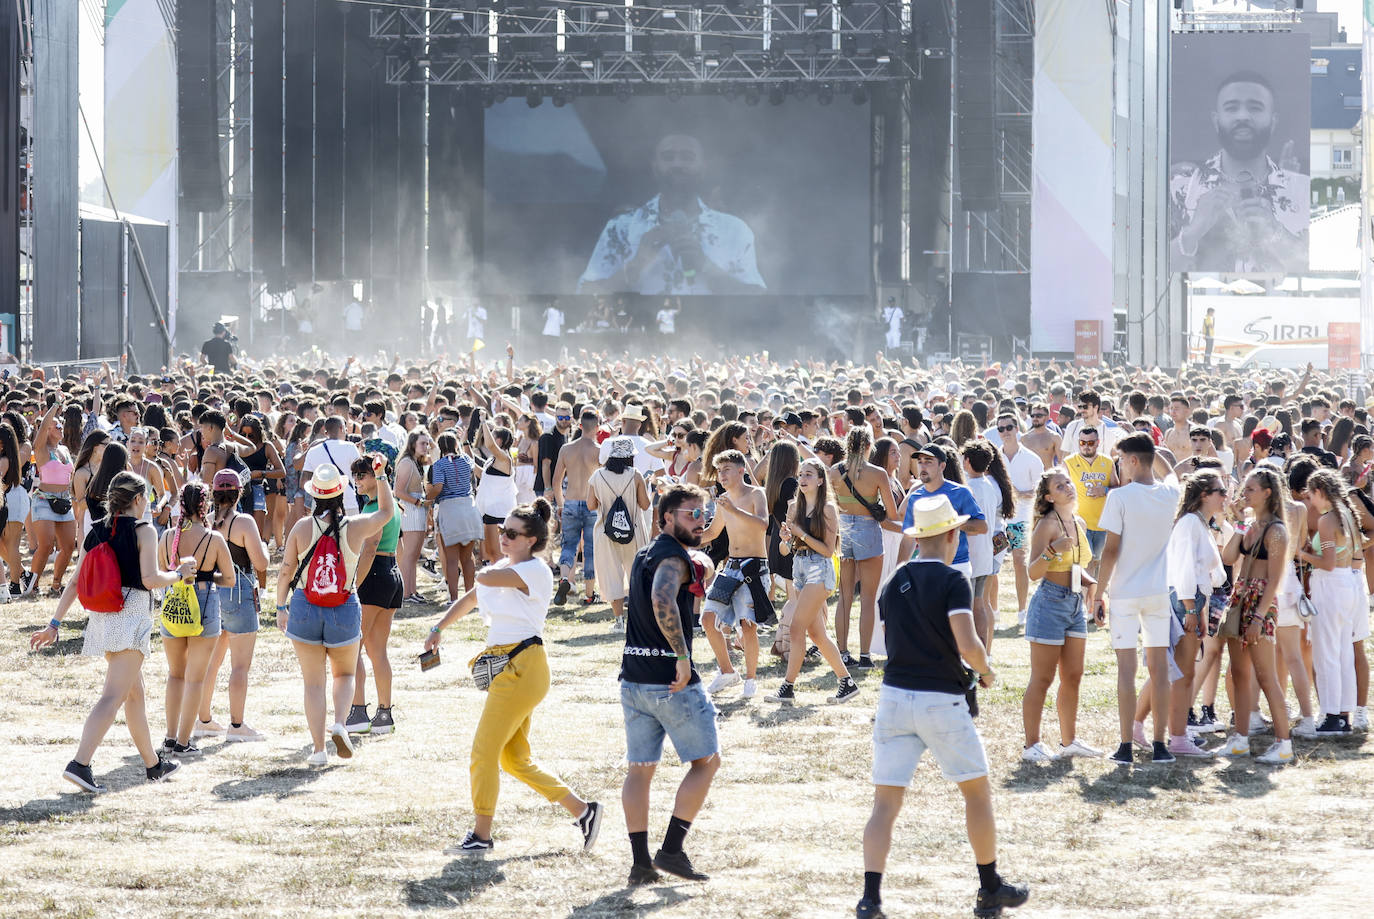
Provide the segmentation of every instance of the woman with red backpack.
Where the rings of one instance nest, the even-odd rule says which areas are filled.
[[[336,467],[326,462],[318,467],[304,487],[314,500],[313,515],[296,523],[287,538],[276,589],[278,625],[292,641],[304,679],[304,707],[314,749],[307,761],[311,766],[327,764],[325,725],[326,700],[325,683],[326,662],[333,673],[332,690],[335,718],[329,730],[339,758],[350,759],[354,753],[345,725],[352,701],[361,627],[361,609],[354,587],[358,557],[366,540],[379,534],[393,516],[395,504],[386,476],[377,476],[377,510],[347,517],[344,512],[344,489],[350,487]],[[385,457],[369,454],[375,472],[385,468]]]
[[[103,692],[85,722],[76,756],[67,766],[62,777],[88,792],[99,793],[108,790],[96,781],[91,769],[91,757],[123,706],[127,727],[143,762],[148,781],[158,781],[177,770],[179,763],[162,758],[152,741],[147,719],[141,668],[150,650],[153,609],[152,590],[167,587],[195,573],[195,562],[188,560],[173,570],[161,570],[158,562],[157,539],[151,526],[140,521],[148,503],[148,483],[132,472],[118,474],[107,490],[108,516],[94,523],[84,543],[77,576],[67,583],[50,624],[30,638],[31,649],[39,649],[57,642],[59,624],[78,597],[85,606],[93,595],[117,597],[118,604],[112,612],[90,611],[84,639],[83,655],[104,655],[108,665]],[[107,544],[110,552],[94,551]]]

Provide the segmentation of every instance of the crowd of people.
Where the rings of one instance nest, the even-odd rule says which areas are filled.
[[[732,690],[754,699],[765,653],[782,660],[783,678],[760,702],[795,705],[802,668],[823,663],[837,679],[830,704],[863,697],[855,672],[882,669],[874,726],[874,811],[864,835],[865,879],[859,917],[881,916],[881,878],[903,793],[926,749],[963,794],[978,874],[976,915],[993,916],[1029,895],[999,875],[988,764],[975,724],[978,688],[993,685],[993,642],[1016,629],[1030,645],[1030,676],[1022,697],[1025,762],[1108,755],[1078,732],[1077,715],[1090,623],[1108,633],[1116,660],[1119,736],[1108,754],[1120,766],[1252,753],[1252,735],[1273,734],[1255,760],[1277,767],[1294,760],[1294,738],[1314,743],[1367,730],[1369,598],[1374,589],[1374,427],[1366,407],[1319,373],[1084,368],[1055,362],[927,367],[875,357],[867,366],[775,361],[763,356],[517,362],[509,345],[504,362],[403,366],[399,359],[316,368],[245,362],[220,372],[189,363],[149,377],[103,369],[57,379],[24,367],[0,391],[0,547],[13,600],[44,589],[56,612],[30,645],[50,646],[74,605],[87,608],[83,653],[106,657],[106,680],[63,777],[88,792],[104,791],[91,760],[120,709],[152,781],[174,773],[209,737],[245,743],[264,739],[249,723],[254,645],[274,577],[276,620],[299,660],[312,766],[354,756],[352,735],[395,730],[388,642],[393,614],[404,604],[443,604],[424,649],[436,661],[446,626],[476,611],[489,629],[473,678],[487,693],[470,754],[474,828],[449,852],[489,852],[501,770],[515,776],[572,815],[587,849],[596,842],[605,810],[533,762],[531,716],[558,679],[542,641],[548,609],[608,602],[624,646],[620,678],[628,771],[621,797],[632,851],[632,885],[666,874],[704,881],[683,845],[721,763],[712,698]],[[649,793],[666,738],[687,767],[660,850],[648,855]],[[167,660],[165,740],[154,746],[140,676],[156,625]],[[1047,695],[1056,682],[1057,744],[1041,734]],[[699,675],[691,645],[699,633],[710,647],[709,684]],[[226,712],[216,694],[224,658],[230,662]],[[998,630],[998,607],[1014,601],[1018,619]]]

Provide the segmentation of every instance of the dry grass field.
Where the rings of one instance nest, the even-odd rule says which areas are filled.
[[[575,789],[608,805],[598,848],[587,856],[566,814],[511,780],[504,781],[493,854],[483,859],[449,858],[441,852],[470,826],[467,751],[481,701],[461,664],[478,648],[477,616],[447,633],[441,668],[422,675],[414,658],[437,608],[404,608],[393,635],[397,734],[362,740],[353,761],[310,770],[296,663],[286,640],[274,627],[262,631],[250,686],[249,719],[269,740],[245,746],[204,741],[205,753],[163,784],[149,785],[121,720],[95,755],[94,770],[111,789],[100,798],[77,793],[60,776],[103,677],[104,662],[80,656],[82,612],[74,611],[55,651],[29,654],[27,635],[50,616],[51,600],[0,607],[0,691],[6,742],[0,749],[0,917],[323,916],[464,915],[486,917],[841,917],[850,915],[862,887],[861,834],[869,810],[870,723],[881,674],[861,675],[862,697],[845,707],[825,706],[834,678],[809,665],[798,687],[802,703],[783,712],[761,700],[782,672],[765,653],[759,698],[743,703],[733,689],[718,699],[724,762],[715,787],[688,840],[688,852],[712,880],[626,890],[629,850],[619,803],[624,745],[615,678],[621,645],[605,608],[554,610],[546,632],[555,685],[535,719],[534,752]],[[1077,760],[1034,767],[1020,764],[1020,696],[1028,675],[1025,645],[1014,625],[1001,631],[993,652],[1002,682],[982,699],[981,729],[990,754],[1004,873],[1032,885],[1032,899],[1017,915],[1031,917],[1366,917],[1374,884],[1367,866],[1374,844],[1374,757],[1364,740],[1298,742],[1296,763],[1280,771],[1245,761],[1115,769],[1104,761]],[[899,917],[969,916],[976,882],[956,791],[927,760],[908,794],[885,884],[885,907]],[[1115,736],[1114,669],[1104,633],[1091,635],[1080,736],[1109,749]],[[681,770],[670,750],[656,782],[650,845],[656,847]],[[165,663],[157,643],[144,671],[155,737],[159,736]],[[709,679],[709,649],[699,639],[696,656]],[[1046,716],[1046,742],[1058,742],[1052,710]]]

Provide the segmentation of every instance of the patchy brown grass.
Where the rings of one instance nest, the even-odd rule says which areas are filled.
[[[353,762],[311,771],[296,666],[287,640],[273,628],[261,633],[249,696],[249,719],[270,737],[265,744],[229,746],[207,740],[206,753],[163,785],[148,785],[121,721],[97,753],[93,768],[113,790],[100,798],[77,794],[59,777],[103,677],[104,662],[80,657],[79,611],[56,652],[29,655],[26,636],[50,615],[51,600],[0,608],[0,693],[9,743],[0,748],[0,916],[391,916],[446,912],[485,917],[849,916],[861,888],[861,833],[870,807],[870,723],[881,674],[864,674],[860,701],[837,709],[822,704],[834,678],[810,666],[798,687],[805,704],[784,712],[760,700],[781,676],[770,658],[760,673],[760,699],[744,704],[734,689],[719,700],[724,766],[687,847],[712,881],[625,890],[629,854],[618,799],[625,750],[615,682],[621,639],[610,633],[608,609],[554,611],[547,631],[556,684],[535,720],[535,754],[580,792],[608,803],[607,819],[596,852],[585,856],[564,813],[508,778],[503,785],[493,856],[477,860],[446,858],[441,851],[470,826],[466,755],[482,698],[467,681],[462,662],[479,646],[476,616],[448,633],[442,667],[423,675],[413,661],[435,609],[404,608],[392,641],[398,733],[363,741]],[[1021,916],[1363,916],[1372,887],[1365,864],[1374,842],[1373,763],[1361,741],[1299,742],[1297,763],[1279,772],[1247,762],[1191,764],[1118,771],[1102,761],[1022,766],[1019,700],[1028,675],[1026,647],[1014,627],[1002,631],[993,651],[1003,682],[984,698],[980,725],[992,763],[1004,871],[1034,888]],[[885,887],[886,908],[895,916],[969,916],[975,880],[957,792],[928,761],[919,771],[898,829]],[[1115,735],[1114,669],[1104,633],[1091,636],[1081,736],[1107,748]],[[651,844],[664,827],[680,768],[668,751],[655,788]],[[160,731],[164,661],[157,646],[145,669],[154,732]],[[1058,741],[1052,710],[1045,719],[1047,742]]]

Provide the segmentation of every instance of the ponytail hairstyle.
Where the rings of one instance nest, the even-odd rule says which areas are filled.
[[[871,429],[865,422],[851,427],[846,437],[845,444],[846,455],[843,464],[846,473],[857,488],[857,480],[867,462],[873,447],[873,439]]]
[[[182,489],[180,498],[184,529],[192,522],[199,522],[205,524],[210,502],[210,495],[209,488],[202,482],[198,480],[187,481]],[[108,457],[110,448],[106,448]]]
[[[323,499],[319,498],[314,499],[315,504],[313,516],[326,518],[326,529],[340,527],[345,517],[344,500],[342,494],[334,497]]]
[[[1284,511],[1284,501],[1286,493],[1286,486],[1276,469],[1266,465],[1260,465],[1250,472],[1248,478],[1256,480],[1259,486],[1268,490],[1269,494],[1265,504],[1264,512],[1281,522],[1285,520]]]
[[[106,519],[112,521],[114,516],[125,513],[131,509],[139,497],[146,495],[148,483],[141,475],[128,471],[122,471],[115,476],[108,486],[105,499],[108,513]]]
[[[1307,482],[1308,491],[1319,491],[1325,496],[1337,513],[1338,527],[1343,535],[1358,537],[1358,529],[1355,523],[1357,516],[1351,504],[1348,485],[1336,471],[1322,467],[1311,474]]]
[[[550,504],[544,497],[537,497],[533,503],[517,505],[507,516],[520,520],[525,529],[526,535],[534,537],[535,541],[532,550],[535,554],[542,551],[546,548],[552,509]]]
[[[965,443],[961,449],[964,458],[975,473],[988,476],[998,486],[1000,494],[999,515],[1004,519],[1011,519],[1016,513],[1015,497],[1005,465],[1002,461],[1000,452],[987,440],[982,438],[976,438]]]
[[[1210,469],[1204,469],[1195,472],[1185,477],[1179,505],[1175,517],[1175,523],[1188,514],[1198,512],[1207,493],[1213,489],[1221,486],[1221,480],[1220,475]]]

